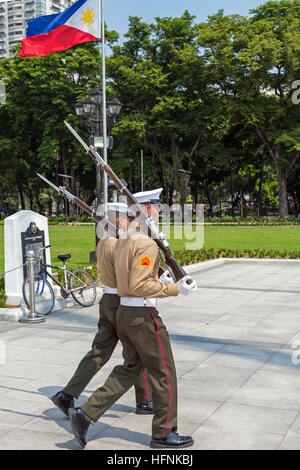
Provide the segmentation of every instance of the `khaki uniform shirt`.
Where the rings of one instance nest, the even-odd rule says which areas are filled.
[[[153,239],[141,234],[135,234],[130,237],[118,240],[116,244],[115,259],[115,270],[117,279],[118,293],[119,297],[131,297],[154,298],[159,298],[178,295],[178,286],[176,283],[167,285],[161,283],[158,276],[158,272],[160,260],[158,248],[156,243]]]
[[[106,237],[98,242],[96,249],[96,255],[98,267],[98,270],[100,274],[100,278],[104,285],[113,288],[117,288],[117,282],[116,278],[114,262],[115,258],[115,248],[117,239],[112,237]]]

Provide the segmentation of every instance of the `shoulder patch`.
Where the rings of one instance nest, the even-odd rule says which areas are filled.
[[[144,257],[140,259],[140,266],[149,267],[151,266],[151,260],[148,256],[144,256]]]

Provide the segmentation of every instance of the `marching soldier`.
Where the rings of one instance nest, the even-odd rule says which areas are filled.
[[[98,326],[98,331],[92,344],[92,348],[80,362],[74,375],[64,389],[56,393],[51,399],[56,406],[68,417],[68,409],[74,407],[74,397],[78,399],[80,395],[94,376],[106,363],[110,358],[118,342],[118,338],[116,328],[116,314],[121,300],[117,294],[117,285],[114,265],[115,247],[117,239],[113,236],[107,236],[98,242],[96,249],[96,253],[100,277],[105,287],[105,293],[102,297],[99,306],[99,310],[100,316]],[[136,404],[136,414],[153,414],[151,396],[151,387],[149,382],[148,373],[144,370],[135,384]],[[125,232],[127,230],[130,219],[127,214],[128,210],[127,205],[122,203],[108,203],[108,214],[109,220],[112,219],[114,224]]]
[[[156,448],[180,448],[193,446],[193,439],[189,436],[180,436],[177,432],[177,383],[175,366],[168,334],[165,326],[156,308],[157,299],[170,296],[176,296],[180,293],[186,295],[190,294],[197,288],[196,283],[187,275],[177,283],[173,283],[163,284],[158,277],[159,259],[159,254],[156,242],[144,233],[137,233],[135,227],[130,227],[127,238],[118,240],[116,247],[115,267],[120,305],[117,314],[117,331],[123,347],[124,364],[114,368],[104,385],[94,392],[89,399],[82,407],[68,410],[73,431],[78,442],[84,447],[86,443],[86,436],[90,421],[96,422],[112,404],[116,402],[131,386],[144,368],[148,369],[151,383],[154,415],[152,426],[152,439],[149,447]],[[145,205],[154,222],[158,221],[158,207],[160,190],[135,194],[136,199]]]

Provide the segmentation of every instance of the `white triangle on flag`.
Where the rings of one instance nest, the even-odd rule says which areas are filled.
[[[72,27],[90,34],[100,39],[101,38],[100,21],[99,0],[87,0],[67,21],[65,24],[70,27]]]

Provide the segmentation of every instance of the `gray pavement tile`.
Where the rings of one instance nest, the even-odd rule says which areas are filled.
[[[0,449],[7,450],[59,450],[61,442],[67,441],[64,447],[72,450],[78,449],[78,443],[76,446],[76,440],[71,438],[74,436],[71,431],[69,432],[65,431],[64,435],[44,431],[37,434],[35,431],[19,428],[13,431],[12,431],[5,436],[1,436],[0,443]]]
[[[295,374],[300,374],[300,352],[299,347],[295,350],[288,348],[283,347],[277,352],[268,360],[266,362],[262,368],[262,370],[267,370],[279,372],[286,370],[293,370]]]
[[[299,412],[300,366],[291,362],[292,344],[298,340],[300,357],[300,318],[299,314],[300,292],[296,276],[300,267],[288,264],[230,263],[205,271],[192,273],[200,286],[194,296],[160,299],[158,308],[168,328],[177,367],[179,403],[179,431],[185,434],[192,434],[195,441],[194,449],[263,449],[296,448],[300,441],[299,418],[295,419]],[[97,329],[98,305],[85,309],[75,307],[50,314],[44,324],[31,326],[0,321],[0,338],[6,345],[7,363],[0,367],[0,449],[42,449],[78,449],[68,421],[48,399],[68,382],[82,357],[89,351]],[[135,395],[132,387],[89,431],[91,439],[86,449],[140,449],[148,449],[151,432],[151,417],[135,416]],[[122,348],[118,345],[111,359],[88,385],[76,405],[82,404],[96,388],[102,385],[115,365],[123,363]]]
[[[192,370],[199,365],[199,362],[197,361],[189,361],[181,360],[181,358],[179,354],[178,355],[178,360],[176,357],[175,362],[177,378],[179,378],[186,374],[188,372]],[[174,348],[173,351],[174,353]]]
[[[299,411],[296,417],[296,418],[291,425],[289,429],[287,434],[291,433],[297,435],[300,439],[300,411]],[[299,443],[300,445],[300,440]]]
[[[82,356],[86,353],[91,349],[92,343],[94,336],[92,333],[89,338],[84,338],[74,339],[70,338],[67,340],[56,345],[55,344],[55,349],[58,353],[62,354],[66,351],[73,351],[81,352]]]
[[[195,443],[192,449],[195,450],[276,450],[281,442],[283,436],[281,435],[270,433],[263,433],[240,428],[236,429],[230,428],[232,427],[220,426],[216,427],[215,424],[204,424],[193,436]]]
[[[223,344],[198,341],[190,342],[188,337],[186,337],[172,345],[172,349],[175,361],[176,364],[178,360],[179,361],[184,361],[188,363],[193,362],[197,362],[198,364],[202,362],[224,346]]]
[[[295,306],[299,305],[300,301],[300,292],[299,294],[287,292],[269,292],[259,297],[259,303],[277,306],[278,305],[284,306],[288,305]]]
[[[300,375],[285,370],[280,372],[265,370],[262,369],[258,371],[239,389],[233,393],[229,400],[230,402],[281,409],[299,410],[300,408],[299,401]]]
[[[282,450],[299,450],[300,448],[300,421],[299,412],[296,419],[294,421],[280,444],[279,449]]]
[[[204,365],[213,365],[221,367],[223,366],[228,367],[236,367],[246,369],[257,369],[267,362],[275,352],[271,350],[260,349],[256,347],[252,347],[240,345],[227,345],[223,349],[204,361]]]
[[[247,326],[223,325],[219,325],[214,322],[208,325],[205,324],[201,329],[200,334],[202,338],[211,338],[211,340],[216,339],[224,340],[228,341],[236,339],[243,337],[247,338],[247,335],[249,331],[249,327]]]
[[[178,414],[179,432],[183,435],[189,435],[194,434],[203,423],[221,406],[222,406],[222,402],[206,400],[202,398],[196,399],[183,399],[185,398],[179,400],[178,407]]]
[[[110,440],[112,446],[117,445],[125,446],[126,444],[127,449],[132,449],[141,446],[145,448],[148,448],[151,438],[152,422],[152,416],[140,416],[133,413],[128,413],[123,419],[114,421],[112,425],[103,430],[99,434],[96,427],[103,420],[101,419],[95,425],[94,429],[89,429],[88,435],[89,443],[88,447],[92,449],[92,447],[101,449],[104,441],[108,442]]]
[[[118,450],[122,451],[135,450],[135,451],[150,450],[149,445],[151,438],[152,437],[148,436],[147,443],[141,444],[135,441],[132,437],[130,442],[131,431],[126,434],[123,430],[123,439],[118,436],[113,435],[108,437],[103,436],[103,437],[89,441],[85,449],[86,451],[91,450]]]
[[[257,330],[254,328],[242,333],[237,339],[242,342],[262,343],[263,344],[270,347],[279,349],[283,347],[294,335],[296,331],[288,329],[283,332],[280,330],[274,329],[270,331],[264,328],[263,330]]]
[[[246,430],[254,434],[273,433],[283,435],[286,433],[298,414],[297,410],[289,410],[277,409],[231,403],[225,403],[212,414],[208,419],[205,424],[214,425],[217,429],[219,426],[226,427],[236,433],[240,428],[241,434]]]
[[[20,426],[33,419],[41,416],[44,410],[45,406],[39,403],[33,402],[26,400],[17,399],[13,398],[14,399],[1,396],[0,409],[0,422],[3,423],[14,426]]]
[[[299,451],[300,449],[300,434],[296,433],[294,433],[290,431],[282,440],[279,445],[278,449],[282,451],[289,450]]]
[[[19,427],[20,430],[29,431],[37,433],[49,433],[55,435],[66,435],[66,433],[71,433],[71,426],[68,418],[64,415],[57,409],[51,413],[44,411],[42,416],[32,419]],[[1,444],[1,438],[0,440],[0,446]]]
[[[235,368],[208,366],[203,364],[193,369],[178,380],[178,394],[181,399],[204,399],[214,401],[225,401],[237,390],[241,387],[248,378],[253,374],[253,370]]]
[[[10,342],[17,346],[21,347],[36,348],[40,349],[44,348],[46,349],[51,348],[57,345],[64,340],[61,337],[57,336],[56,331],[54,336],[45,336],[38,333],[35,337],[33,334],[25,336],[17,337],[18,336],[13,336],[9,338],[6,337],[4,341],[6,342]]]
[[[267,315],[263,313],[254,313],[245,315],[244,310],[239,309],[231,312],[222,316],[214,321],[214,326],[232,326],[244,328],[252,328],[259,327],[261,322],[265,319]]]
[[[36,379],[41,376],[41,369],[40,365],[36,362],[16,360],[12,360],[7,362],[6,364],[0,365],[0,374],[5,376],[25,378],[30,379]]]
[[[0,449],[1,451],[1,436],[5,435],[10,432],[18,428],[15,426],[0,422]]]

